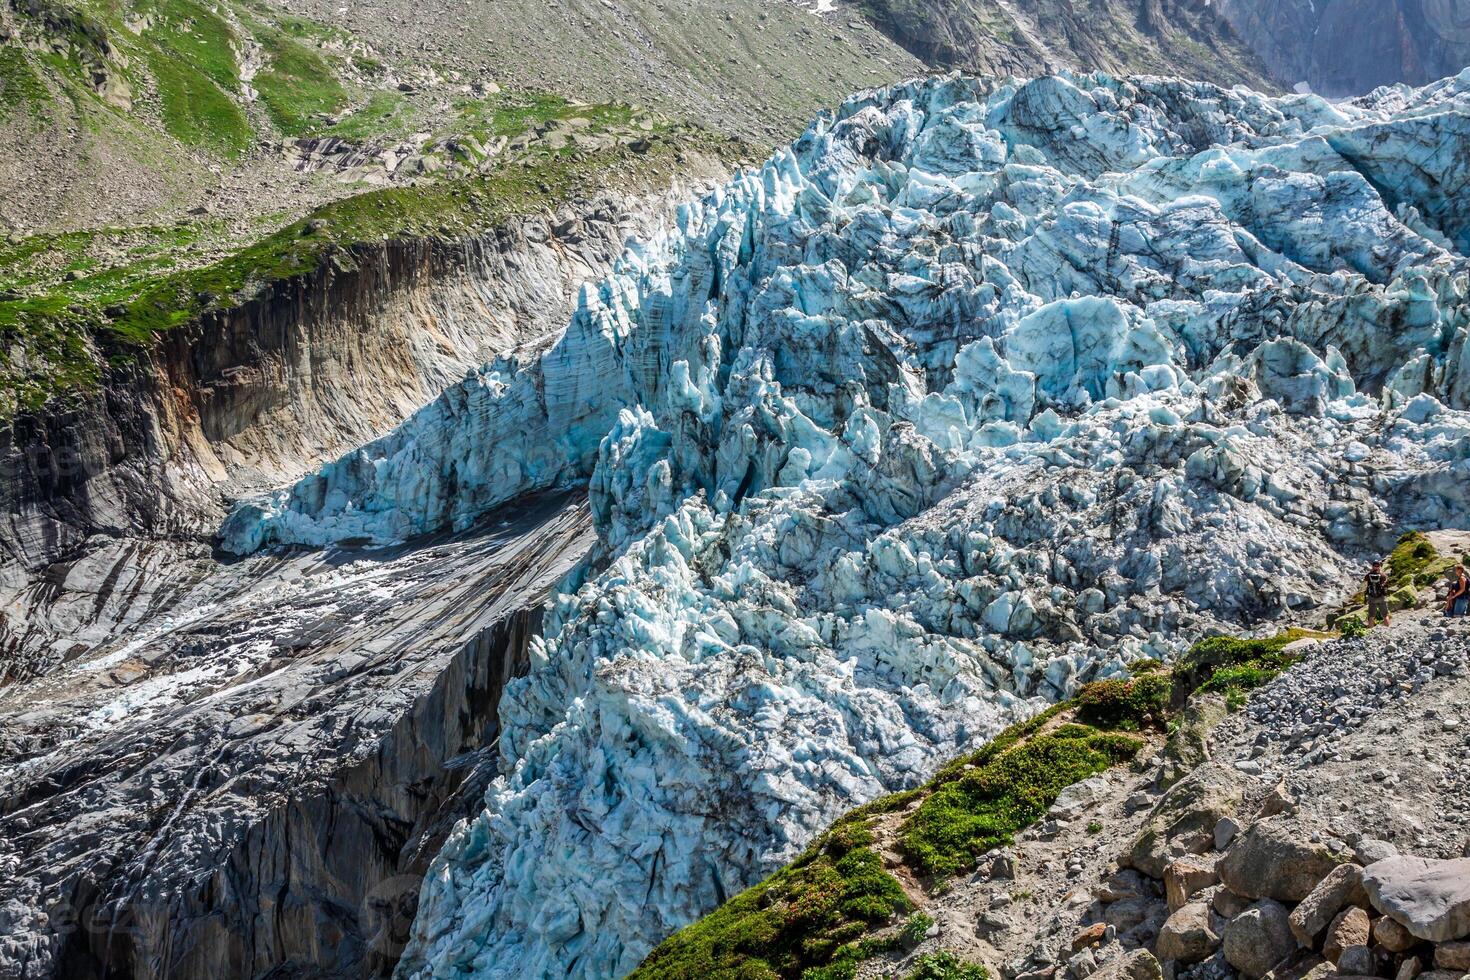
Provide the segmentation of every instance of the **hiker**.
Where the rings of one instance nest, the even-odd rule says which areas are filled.
[[[1470,611],[1470,575],[1463,564],[1457,564],[1453,570],[1453,578],[1446,603],[1445,610],[1445,615],[1449,617],[1465,617]]]
[[[1384,625],[1391,625],[1388,603],[1389,587],[1389,579],[1382,569],[1382,561],[1374,560],[1365,578],[1365,593],[1367,604],[1367,624],[1370,628],[1374,626],[1376,620],[1382,621]]]

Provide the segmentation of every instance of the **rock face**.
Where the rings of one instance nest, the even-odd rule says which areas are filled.
[[[1332,97],[1360,95],[1380,86],[1403,82],[1417,86],[1460,71],[1470,62],[1470,14],[1459,0],[1216,0],[1214,7],[1264,61],[1269,71],[1286,86],[1305,83],[1311,90]]]
[[[1268,85],[1269,70],[1209,4],[1159,3],[1154,0],[1112,0],[1084,5],[1045,0],[927,0],[918,4],[896,0],[875,0],[861,8],[879,29],[931,66],[957,68],[978,74],[1029,75],[1067,69],[1176,75],[1225,84]]]
[[[313,278],[285,284],[231,312],[169,332],[139,360],[111,368],[102,393],[77,406],[53,408],[0,429],[0,505],[9,516],[0,532],[0,683],[45,672],[60,661],[168,608],[180,586],[165,570],[189,545],[211,542],[224,513],[221,496],[293,479],[322,461],[397,424],[486,358],[555,333],[571,313],[582,281],[606,271],[628,235],[656,229],[668,209],[664,198],[602,199],[557,214],[515,222],[480,240],[396,242],[337,256]]]
[[[1435,860],[1404,855],[1378,862],[1364,870],[1364,885],[1375,908],[1393,918],[1419,939],[1438,942],[1457,940],[1470,936],[1470,858]]]
[[[860,95],[768,163],[685,210],[670,235],[631,249],[614,276],[587,290],[567,330],[548,350],[494,361],[392,434],[231,516],[228,546],[395,538],[463,524],[512,495],[586,478],[604,567],[548,614],[545,646],[502,706],[504,762],[484,806],[440,854],[401,970],[406,976],[482,968],[493,976],[600,976],[627,973],[659,938],[780,864],[842,809],[920,780],[935,762],[1087,679],[1118,673],[1129,659],[1176,653],[1192,636],[1311,605],[1393,521],[1449,522],[1466,507],[1465,257],[1470,201],[1453,192],[1467,167],[1466,79],[1340,106],[1155,80],[1092,77],[1008,83],[949,78]],[[1283,893],[1300,900],[1332,869],[1310,853]],[[1222,808],[1197,813],[1199,850],[1210,850]]]
[[[494,753],[499,696],[508,680],[526,670],[544,596],[583,555],[591,539],[584,502],[554,495],[499,514],[494,527],[396,552],[333,551],[251,559],[196,584],[175,619],[163,618],[71,662],[66,671],[25,683],[0,704],[0,924],[0,978],[67,978],[291,975],[356,977],[390,972],[407,937],[423,872],[456,821],[477,809],[485,782],[472,761]]]

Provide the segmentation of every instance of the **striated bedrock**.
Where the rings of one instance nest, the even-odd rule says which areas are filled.
[[[466,535],[442,536],[395,549],[338,548],[258,556],[208,574],[157,566],[154,553],[168,546],[134,546],[143,578],[185,577],[176,606],[42,676],[16,682],[0,701],[0,976],[3,980],[295,976],[358,978],[390,974],[407,938],[423,873],[456,821],[478,811],[492,768],[468,764],[496,751],[497,707],[505,681],[523,673],[546,596],[581,559],[593,537],[582,495],[546,494],[502,509]]]
[[[509,686],[501,706],[500,769],[480,815],[453,834],[430,871],[401,976],[609,976],[626,974],[660,938],[778,866],[842,809],[922,780],[938,762],[1090,678],[1120,673],[1135,659],[1168,657],[1203,632],[1311,610],[1352,565],[1406,520],[1432,527],[1467,506],[1470,374],[1465,363],[1470,76],[1343,105],[1163,80],[1085,76],[993,83],[960,76],[858,95],[769,162],[682,211],[674,233],[631,247],[614,275],[586,289],[565,334],[543,354],[492,362],[392,433],[277,494],[236,509],[223,531],[227,548],[398,538],[469,523],[489,506],[534,488],[587,481],[599,542],[594,575],[552,605],[528,675]]]

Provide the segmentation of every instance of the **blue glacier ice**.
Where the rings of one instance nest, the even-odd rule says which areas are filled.
[[[402,976],[605,977],[626,975],[660,939],[779,865],[843,809],[922,780],[944,759],[1088,679],[1120,673],[1139,658],[1169,658],[1202,633],[1314,609],[1345,574],[1400,526],[1464,521],[1470,488],[1470,73],[1422,89],[1392,88],[1344,105],[1154,78],[933,79],[856,96],[770,160],[682,210],[666,236],[630,245],[614,276],[584,290],[576,317],[551,345],[488,364],[395,431],[272,497],[241,505],[223,531],[229,549],[362,538],[385,542],[470,523],[501,501],[555,484],[586,483],[600,542],[594,565],[551,608],[528,675],[512,684],[501,706],[500,771],[478,816],[459,827],[431,867]]]

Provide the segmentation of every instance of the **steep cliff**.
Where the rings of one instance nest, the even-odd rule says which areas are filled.
[[[134,560],[163,549],[168,563],[137,562],[130,575],[179,592],[171,612],[139,622],[124,639],[96,644],[61,671],[12,687],[0,705],[0,977],[13,978],[372,976],[391,969],[406,939],[423,870],[455,822],[472,811],[484,789],[472,761],[495,754],[498,703],[506,682],[524,672],[547,592],[580,560],[591,540],[585,504],[574,495],[544,497],[503,511],[472,533],[395,551],[342,550],[252,560],[221,569],[205,554],[180,555],[157,546],[135,545]]]
[[[1265,62],[1230,28],[1210,3],[1197,0],[1115,0],[1078,4],[1063,0],[864,0],[861,7],[882,31],[930,65],[994,75],[1033,75],[1065,69],[1164,74],[1219,83],[1270,87],[1273,77]]]
[[[1287,86],[1302,84],[1328,97],[1359,96],[1377,87],[1402,82],[1417,86],[1457,73],[1470,64],[1470,8],[1455,0],[1217,0],[1216,9],[1265,63],[1274,77]]]
[[[328,250],[309,272],[257,285],[241,302],[156,334],[141,345],[96,338],[99,381],[16,418],[0,434],[0,498],[8,516],[0,531],[0,649],[5,650],[4,676],[28,676],[112,635],[116,628],[168,608],[169,579],[127,589],[113,587],[119,575],[134,580],[134,546],[138,541],[208,542],[216,532],[228,495],[293,479],[323,459],[390,428],[484,360],[516,347],[534,347],[566,322],[583,281],[608,269],[629,235],[656,230],[676,201],[724,165],[692,153],[677,173],[494,223],[482,232],[358,243]]]

